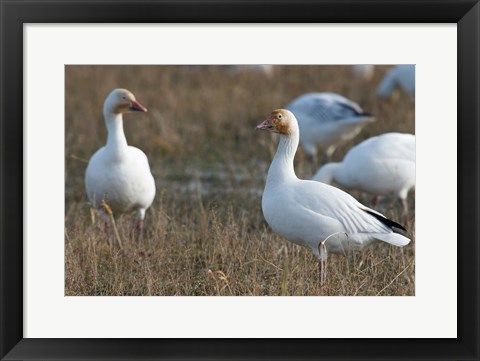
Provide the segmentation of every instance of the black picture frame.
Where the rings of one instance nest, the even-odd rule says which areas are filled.
[[[67,360],[134,359],[138,360],[253,359],[316,359],[479,360],[479,353],[479,226],[479,106],[480,6],[477,0],[389,0],[379,1],[357,0],[298,1],[264,0],[254,2],[246,1],[207,0],[189,1],[178,0],[100,1],[77,0],[73,1],[34,1],[0,0],[1,26],[0,46],[1,52],[0,157],[0,356],[2,360]],[[453,339],[195,339],[23,339],[23,120],[23,25],[27,23],[164,23],[238,23],[457,23],[458,93],[457,100],[458,116],[458,337]]]

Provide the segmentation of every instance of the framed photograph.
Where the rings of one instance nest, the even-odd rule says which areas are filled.
[[[0,0],[2,10],[1,57],[1,160],[0,359],[102,359],[479,359],[478,336],[478,212],[479,32],[480,6],[477,1],[373,2],[282,1],[238,2],[99,1],[17,2]],[[375,149],[376,158],[408,143],[412,160],[403,186],[382,191],[399,180],[397,158],[384,163],[362,184],[360,174],[371,172],[361,150],[387,136],[387,146]],[[329,118],[327,128],[307,130],[309,113],[304,107],[312,102],[323,107],[315,116]],[[322,218],[309,218],[316,198],[322,199]],[[329,191],[329,187],[297,178],[333,183],[344,191]],[[401,71],[398,85],[389,82]],[[377,204],[370,195],[385,195]],[[334,174],[342,166],[342,177]]]

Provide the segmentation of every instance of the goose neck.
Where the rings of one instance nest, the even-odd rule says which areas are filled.
[[[338,183],[342,183],[342,170],[341,163],[327,163],[320,168],[314,176],[313,179],[320,182],[330,184],[334,181]]]
[[[294,169],[294,157],[298,147],[299,139],[298,132],[289,136],[281,135],[277,151],[268,172],[266,186],[272,185],[274,184],[297,179]]]
[[[126,147],[128,146],[127,142],[123,128],[123,119],[122,114],[116,114],[109,112],[104,112],[105,121],[108,133],[107,142],[107,146],[116,149]]]

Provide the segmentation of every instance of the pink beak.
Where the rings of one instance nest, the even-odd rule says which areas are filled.
[[[255,130],[273,130],[274,126],[271,118],[267,119],[260,124],[256,126]]]
[[[134,100],[131,100],[131,103],[130,110],[135,111],[147,112],[147,108],[146,108],[138,102]]]

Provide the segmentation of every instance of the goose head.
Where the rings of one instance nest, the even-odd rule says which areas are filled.
[[[262,122],[261,124],[257,125],[256,130],[265,130],[280,134],[286,136],[290,136],[298,132],[298,124],[296,119],[293,113],[288,110],[284,109],[277,109],[271,113],[269,118]]]
[[[119,114],[139,111],[142,112],[147,112],[147,109],[137,101],[133,93],[125,89],[118,88],[113,90],[107,97],[104,104],[104,112],[114,114]]]

